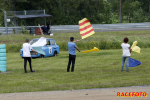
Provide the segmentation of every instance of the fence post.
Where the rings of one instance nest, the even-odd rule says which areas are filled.
[[[46,27],[46,18],[44,18],[45,24]],[[45,8],[44,10],[44,15],[45,13]]]
[[[25,21],[25,28],[27,26],[26,23],[26,18]],[[26,14],[26,10],[24,10],[25,16]]]
[[[6,11],[4,9],[0,9],[3,11],[4,16],[4,20],[5,26],[6,34],[8,34],[7,21],[6,17],[7,19]]]

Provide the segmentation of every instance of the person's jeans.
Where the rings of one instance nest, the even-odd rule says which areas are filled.
[[[72,61],[72,65],[71,72],[75,71],[74,70],[74,66],[76,57],[76,55],[73,55],[69,54],[69,59],[67,68],[67,72],[69,72],[71,63]]]
[[[129,64],[130,56],[125,57],[122,57],[122,60],[121,71],[123,71],[124,64],[126,59],[127,57],[126,65],[126,71],[130,70],[129,69]]]

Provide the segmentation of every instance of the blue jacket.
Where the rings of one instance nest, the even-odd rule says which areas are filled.
[[[42,27],[40,28],[44,31],[42,32],[47,32],[47,27],[43,26],[45,27]]]

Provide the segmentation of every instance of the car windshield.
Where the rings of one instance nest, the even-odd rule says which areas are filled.
[[[30,45],[31,45],[39,40],[37,38],[36,40],[32,40],[30,41]]]

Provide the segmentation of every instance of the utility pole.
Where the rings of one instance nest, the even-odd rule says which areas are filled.
[[[120,4],[119,15],[120,23],[122,23],[121,16],[121,0],[120,0]]]

